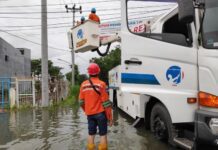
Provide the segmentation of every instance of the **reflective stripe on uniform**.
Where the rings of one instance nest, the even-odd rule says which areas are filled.
[[[87,86],[83,86],[82,89],[83,92],[89,90],[94,90],[92,86],[93,85],[85,85]],[[101,87],[97,85],[94,85],[96,89],[96,90],[100,91],[100,89]]]
[[[80,106],[84,105],[84,100],[79,100],[79,104]]]
[[[104,108],[109,107],[112,105],[110,100],[106,100],[108,101],[105,101],[102,103]]]

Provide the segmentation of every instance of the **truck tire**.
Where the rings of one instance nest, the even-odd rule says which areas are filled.
[[[175,145],[173,141],[174,136],[174,132],[172,123],[171,118],[167,110],[162,104],[158,103],[156,104],[155,104],[151,112],[150,122],[150,126],[151,132],[153,132],[156,138],[163,141],[167,141],[172,145],[174,146]]]

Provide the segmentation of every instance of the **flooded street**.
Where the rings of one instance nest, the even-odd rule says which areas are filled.
[[[11,150],[38,150],[42,149],[45,150],[49,149],[56,150],[84,150],[86,145],[87,129],[87,122],[86,117],[83,113],[81,109],[75,108],[57,108],[54,110],[33,110],[5,113],[0,113],[0,150],[8,149]],[[142,127],[137,129],[130,126],[134,121],[125,114],[119,110],[114,110],[114,126],[109,128],[109,150],[170,150],[168,149],[175,150],[177,149],[170,147],[166,144],[159,141],[155,139],[153,135]],[[96,142],[97,144],[99,142],[99,138],[97,135]]]

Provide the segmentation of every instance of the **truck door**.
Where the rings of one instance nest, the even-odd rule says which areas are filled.
[[[202,140],[208,143],[218,145],[218,127],[217,129],[218,123],[218,67],[218,24],[217,20],[218,6],[218,0],[204,0],[205,4],[204,17],[201,30],[202,29],[200,37],[202,38],[202,46],[199,46],[198,58],[199,68],[199,101],[200,109],[196,111],[196,121],[195,125],[196,137],[198,141]]]
[[[211,1],[207,0],[205,2],[205,11],[201,35],[202,39],[202,46],[200,46],[198,54],[199,56],[199,60],[198,58],[199,64],[199,89],[202,93],[202,96],[214,97],[214,100],[205,98],[207,99],[207,103],[202,101],[199,101],[205,106],[207,106],[213,108],[217,108],[218,106],[217,98],[218,94],[218,65],[217,67],[218,61],[218,23],[216,19],[217,18],[218,8],[218,1],[214,0]],[[218,112],[218,109],[214,111]],[[211,103],[208,102],[210,101]]]
[[[187,105],[187,98],[192,97],[196,97],[197,91],[197,49],[192,46],[192,35],[193,25],[189,24],[188,25],[180,23],[178,20],[177,7],[170,9],[170,7],[176,5],[171,3],[165,4],[160,8],[154,3],[148,2],[150,3],[144,4],[147,2],[128,0],[126,7],[126,15],[122,16],[122,25],[122,31],[121,35],[122,41],[122,59],[121,88],[123,92],[142,93],[158,98],[167,108],[171,116],[173,123],[178,122],[192,122],[194,119],[194,112],[198,105]],[[146,30],[138,32],[132,28],[135,21],[145,22]],[[157,14],[159,8],[161,13]],[[177,116],[181,113],[180,117]],[[151,16],[155,16],[152,19]],[[162,17],[160,17],[163,12]]]

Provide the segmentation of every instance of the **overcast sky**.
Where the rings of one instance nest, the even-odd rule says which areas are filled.
[[[23,47],[31,49],[31,59],[41,58],[41,46],[18,38],[12,35],[16,35],[18,36],[36,43],[41,43],[41,33],[40,29],[41,21],[40,19],[41,15],[39,12],[41,11],[40,3],[41,5],[41,0],[0,0],[0,29],[11,33],[11,35],[1,32],[0,31],[0,36],[15,47]],[[84,11],[82,15],[83,15],[87,18],[91,8],[95,6],[98,12],[98,10],[111,7],[112,8],[120,8],[120,1],[98,0],[47,0],[48,6],[48,14],[48,23],[49,27],[48,29],[49,53],[49,59],[53,61],[56,66],[60,66],[65,68],[61,71],[65,73],[71,70],[68,64],[60,61],[57,59],[63,59],[71,63],[71,55],[69,51],[68,44],[67,33],[72,25],[72,13],[65,13],[66,11],[64,7],[66,3],[70,7],[74,6],[72,4],[76,3],[78,7],[81,5]],[[86,70],[90,58],[97,56],[96,53],[86,52],[88,53],[75,54],[75,63],[79,65],[80,70],[83,74]],[[120,10],[116,11],[118,15],[110,16],[106,16],[103,18],[120,17]],[[79,20],[81,14],[77,13],[76,16],[80,16],[75,20]],[[109,12],[100,12],[99,10],[99,14],[104,14]],[[16,7],[18,6],[25,6],[23,7]],[[26,27],[20,27],[24,25]],[[114,20],[113,18],[109,20]]]
[[[120,0],[47,0],[48,6],[48,31],[49,59],[53,61],[55,66],[59,66],[64,68],[61,72],[65,73],[71,70],[67,63],[57,60],[62,59],[66,61],[71,62],[71,55],[69,50],[68,45],[67,33],[72,25],[72,13],[66,13],[65,4],[68,4],[68,7],[72,7],[75,2],[78,7],[81,5],[83,9],[83,16],[87,18],[91,8],[96,6],[97,13],[100,17],[102,22],[115,21],[120,20]],[[17,48],[22,47],[31,49],[31,58],[36,59],[41,58],[41,45],[40,47],[41,39],[41,28],[40,30],[41,22],[41,13],[40,15],[41,7],[41,0],[0,0],[0,31],[5,31],[9,33],[0,32],[0,36],[15,47]],[[87,66],[90,59],[97,56],[96,52],[94,53],[89,52],[83,53],[75,54],[75,63],[78,64],[81,73],[86,73]],[[76,21],[80,19],[81,14],[77,13]],[[22,40],[24,39],[28,41]],[[112,48],[115,46],[114,44]]]

